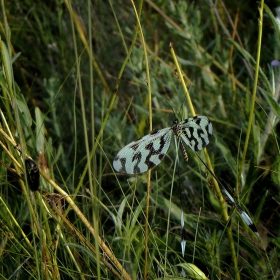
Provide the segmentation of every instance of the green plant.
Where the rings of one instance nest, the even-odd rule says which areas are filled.
[[[1,58],[0,78],[1,96],[1,136],[0,243],[0,278],[37,279],[89,279],[94,277],[102,279],[144,279],[148,275],[149,279],[178,279],[185,275],[189,279],[277,279],[279,275],[279,155],[278,141],[279,95],[279,66],[269,64],[279,56],[279,23],[271,8],[264,6],[265,13],[260,58],[258,63],[256,48],[258,25],[257,4],[250,9],[248,2],[238,3],[240,10],[232,3],[215,5],[211,2],[164,1],[137,3],[122,1],[97,2],[59,1],[49,3],[29,1],[1,2],[0,38]],[[213,181],[195,154],[189,151],[189,162],[184,162],[179,152],[183,192],[179,190],[175,166],[176,150],[172,144],[165,159],[149,175],[128,176],[116,174],[112,167],[113,158],[123,146],[155,129],[169,127],[175,117],[168,103],[182,120],[193,115],[191,105],[183,100],[187,91],[181,83],[184,79],[196,113],[210,118],[214,127],[214,136],[207,148],[209,156],[199,153],[207,162],[211,162],[216,175],[227,186],[235,189],[236,198],[257,224],[262,241],[257,239],[232,208],[228,208],[219,195]],[[28,186],[25,161],[28,155],[39,165],[41,175],[39,191],[32,192]],[[186,231],[186,252],[183,259],[180,244],[180,213],[182,199]],[[256,104],[252,106],[253,83],[255,82]],[[253,78],[258,65],[260,67],[258,83]],[[246,134],[250,125],[251,132],[246,143]],[[174,49],[170,52],[170,41]]]

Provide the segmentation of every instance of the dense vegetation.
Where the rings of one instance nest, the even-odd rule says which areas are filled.
[[[229,3],[206,1],[150,1],[141,2],[117,1],[1,1],[0,34],[1,149],[0,230],[0,279],[180,279],[280,279],[280,242],[279,181],[280,163],[278,142],[280,109],[280,20],[276,14],[277,2],[262,4],[250,1]],[[171,126],[174,118],[184,119],[192,116],[192,105],[197,115],[207,116],[213,124],[214,133],[206,152],[199,153],[235,198],[256,224],[260,239],[251,231],[234,208],[225,204],[226,197],[221,196],[218,185],[194,153],[188,149],[188,162],[184,161],[181,152],[177,153],[173,141],[164,160],[150,172],[132,176],[115,173],[111,164],[118,151],[128,143],[147,134],[152,130]],[[186,250],[182,257],[180,211],[181,205],[184,211]],[[37,191],[35,170],[31,157],[40,169],[40,185]],[[186,100],[186,83],[191,100]],[[176,153],[179,157],[179,169],[176,163]]]

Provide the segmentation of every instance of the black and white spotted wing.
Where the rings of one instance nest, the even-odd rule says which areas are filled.
[[[209,138],[212,134],[213,131],[212,124],[208,118],[204,116],[195,116],[179,122],[175,120],[172,127],[162,129],[151,133],[129,144],[119,151],[113,162],[114,169],[118,172],[130,174],[139,174],[147,171],[160,163],[164,157],[170,145],[171,138],[173,133],[185,143],[191,150],[196,151],[202,150],[209,142]]]

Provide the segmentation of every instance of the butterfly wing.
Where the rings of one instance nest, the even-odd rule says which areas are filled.
[[[187,145],[188,147],[194,151],[197,151],[202,150],[205,146],[209,144],[209,138],[212,134],[213,133],[213,129],[212,124],[208,118],[204,116],[195,116],[182,121],[178,124],[177,130],[179,135],[182,139]]]
[[[150,169],[157,165],[161,162],[167,151],[170,145],[171,138],[172,134],[172,128],[165,128],[147,135],[129,144],[119,151],[113,162],[114,169],[118,172],[130,174],[137,174],[145,172]]]

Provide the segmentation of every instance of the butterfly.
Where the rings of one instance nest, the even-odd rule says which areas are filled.
[[[199,151],[209,144],[209,138],[213,132],[212,124],[208,118],[204,116],[195,116],[186,119],[180,122],[176,119],[171,127],[166,128],[156,131],[128,144],[118,152],[113,162],[113,166],[116,171],[121,173],[134,174],[142,173],[158,165],[163,159],[169,148],[171,140],[173,134],[180,139],[179,143],[183,153],[183,157],[187,159],[187,153],[183,144],[184,142],[192,151]]]
[[[256,235],[259,236],[257,229],[255,225],[247,213],[239,206],[231,195],[220,181],[196,152],[201,150],[209,144],[209,139],[213,133],[213,129],[212,124],[208,118],[204,116],[193,116],[195,117],[188,118],[180,122],[176,119],[171,127],[166,128],[156,131],[130,143],[120,150],[114,159],[113,166],[117,172],[131,174],[140,174],[158,165],[163,159],[169,148],[173,133],[179,140],[179,144],[185,159],[187,159],[187,153],[183,144],[184,143],[193,151],[194,151],[206,168],[216,180],[220,186],[223,194],[228,198],[230,204],[236,208],[245,222]]]

